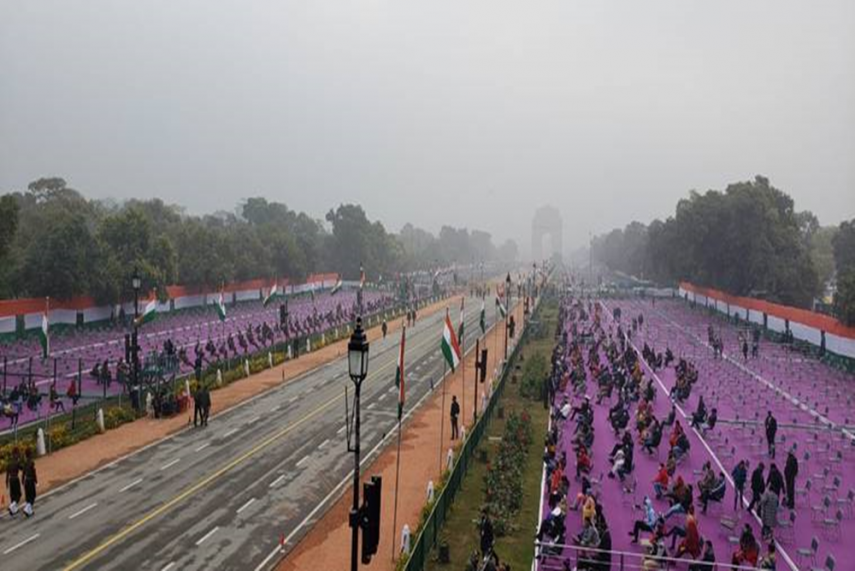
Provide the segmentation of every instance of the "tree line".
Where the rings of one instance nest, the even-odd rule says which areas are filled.
[[[768,178],[757,176],[754,180],[729,184],[724,191],[712,190],[702,193],[694,191],[677,203],[675,213],[664,220],[657,219],[646,225],[637,221],[594,238],[591,245],[594,257],[610,269],[672,286],[682,280],[722,290],[735,295],[755,297],[797,307],[812,308],[815,301],[836,284],[834,308],[839,317],[849,323],[855,323],[855,219],[836,226],[821,226],[816,216],[809,211],[796,211],[793,198],[771,185]]]
[[[0,196],[0,298],[45,297],[64,299],[79,295],[91,295],[100,303],[116,303],[132,297],[131,277],[136,270],[141,277],[143,291],[155,288],[164,293],[166,285],[217,287],[224,282],[264,278],[302,279],[314,272],[339,272],[346,279],[358,279],[361,263],[369,280],[392,277],[395,273],[465,263],[515,259],[517,247],[510,241],[497,248],[487,232],[443,227],[438,236],[407,223],[399,234],[388,232],[381,222],[369,220],[361,205],[343,204],[329,210],[323,221],[290,209],[286,205],[255,196],[240,203],[233,211],[196,216],[160,199],[126,201],[121,203],[88,199],[59,177],[34,180],[24,192],[13,192]]]

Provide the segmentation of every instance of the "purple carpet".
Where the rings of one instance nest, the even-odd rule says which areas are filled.
[[[758,357],[744,359],[737,339],[748,332],[679,301],[604,300],[601,325],[607,334],[616,337],[617,325],[612,316],[613,309],[620,308],[622,329],[628,331],[632,319],[643,314],[643,326],[631,336],[631,344],[639,353],[646,342],[656,353],[671,349],[678,361],[682,357],[696,366],[699,376],[687,401],[681,404],[677,415],[691,440],[691,451],[675,472],[687,482],[697,484],[702,465],[709,460],[715,473],[723,471],[729,479],[724,501],[710,504],[708,514],[702,514],[695,484],[695,505],[700,536],[713,542],[717,563],[730,563],[743,524],[749,523],[760,540],[760,522],[743,508],[733,511],[734,495],[730,473],[740,459],[750,462],[746,499],[750,499],[750,473],[760,461],[770,465],[763,424],[767,411],[772,411],[778,422],[776,464],[783,473],[787,451],[794,449],[799,463],[794,525],[776,527],[778,569],[822,569],[829,554],[836,558],[837,570],[855,568],[855,542],[845,542],[855,531],[855,521],[852,517],[855,482],[853,435],[844,427],[852,422],[855,379],[777,343],[761,339]],[[618,440],[608,421],[608,411],[618,396],[594,405],[593,478],[602,480],[595,488],[609,527],[613,551],[640,554],[645,550],[628,536],[635,521],[644,515],[639,507],[646,496],[654,497],[652,483],[660,463],[668,456],[670,428],[666,428],[657,454],[650,455],[641,450],[634,424],[636,404],[632,404],[630,425],[635,441],[634,470],[623,482],[605,477],[611,467],[608,455]],[[657,391],[653,406],[655,416],[662,421],[672,406],[668,394],[676,379],[674,365],[654,371],[644,364],[644,382],[652,378]],[[576,461],[571,442],[576,422],[559,419],[560,438],[556,453],[566,452],[570,487],[567,497],[570,504],[581,489],[574,477]],[[689,419],[702,395],[708,410],[716,406],[720,423],[703,436],[689,426]],[[564,546],[560,553],[541,557],[538,569],[564,569],[564,560],[576,561],[576,551]],[[566,511],[566,543],[570,545],[582,526],[581,511]],[[718,360],[706,342],[709,324],[724,343],[724,356]],[[565,397],[575,406],[582,400],[569,382],[555,398],[557,408]],[[595,397],[598,385],[591,376],[585,353],[586,393]],[[777,520],[789,522],[793,516],[782,500]],[[683,525],[686,516],[676,515],[668,519],[668,525]],[[668,509],[666,500],[653,500],[658,514]],[[636,569],[641,559],[627,555],[624,563]],[[816,554],[799,550],[809,547],[813,538],[819,543]],[[591,320],[577,323],[580,333],[591,329]],[[724,525],[722,519],[736,519],[735,529]],[[687,557],[675,567],[685,569],[691,561]],[[543,518],[549,514],[546,489]],[[618,555],[612,556],[612,568],[618,568]],[[563,327],[572,338],[570,322]]]
[[[42,360],[40,342],[34,337],[0,345],[0,397],[8,399],[13,388],[23,382],[33,382],[43,396],[38,407],[32,408],[22,403],[19,427],[47,416],[50,404],[46,395],[53,380],[56,366],[57,390],[67,411],[71,409],[71,400],[65,396],[68,387],[77,377],[82,362],[82,405],[102,397],[105,389],[90,373],[95,364],[108,361],[115,382],[117,361],[124,358],[124,334],[130,330],[122,327],[105,327],[101,329],[59,329],[52,335],[50,359]],[[211,306],[158,317],[140,329],[141,359],[150,352],[162,350],[163,344],[168,338],[180,349],[186,349],[187,360],[180,363],[180,373],[192,372],[197,341],[204,346],[210,339],[217,346],[219,356],[237,357],[245,352],[237,343],[234,350],[229,350],[225,339],[266,323],[275,330],[273,342],[285,341],[285,333],[274,326],[279,322],[278,306],[263,307],[260,301],[228,306],[226,321],[221,324]],[[289,336],[302,335],[349,324],[351,311],[357,299],[354,291],[342,291],[333,297],[327,293],[317,295],[314,302],[308,297],[291,300],[289,307],[291,322]],[[365,291],[364,303],[369,314],[393,306],[393,298],[378,291]],[[252,353],[272,343],[256,339],[256,345],[247,344],[247,352]],[[119,383],[112,382],[107,389],[107,395],[115,395],[124,390]],[[0,433],[7,431],[12,423],[11,419],[0,417]],[[205,352],[205,367],[217,360],[215,356]]]

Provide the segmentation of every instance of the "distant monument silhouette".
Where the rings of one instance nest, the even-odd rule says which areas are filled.
[[[550,239],[550,257],[556,257],[563,258],[563,223],[559,211],[555,208],[551,206],[543,206],[536,211],[532,222],[532,237],[531,241],[532,253],[532,260],[536,261],[544,259],[542,243],[544,235],[548,235]]]

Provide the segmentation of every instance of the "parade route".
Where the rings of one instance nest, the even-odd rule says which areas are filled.
[[[187,430],[123,458],[66,485],[37,501],[35,518],[0,519],[0,547],[5,569],[256,569],[285,537],[289,538],[286,549],[306,533],[311,517],[318,517],[352,467],[352,456],[346,453],[345,420],[345,387],[351,387],[344,358],[339,358],[211,418],[209,427]],[[363,387],[362,450],[376,452],[379,443],[396,425],[397,398],[394,377],[400,333],[392,333],[384,340],[372,340],[370,373]],[[441,378],[445,369],[438,345],[444,311],[438,311],[408,330],[407,350],[408,383],[407,411],[417,404]],[[467,299],[466,328],[473,340],[480,316],[480,300]],[[455,325],[458,319],[458,297],[448,300]],[[488,324],[493,320],[493,311],[487,311]]]

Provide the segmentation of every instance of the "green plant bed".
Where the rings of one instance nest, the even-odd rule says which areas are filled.
[[[482,508],[494,509],[509,502],[486,502],[487,482],[495,482],[496,470],[491,471],[498,459],[506,432],[511,424],[511,431],[518,434],[521,416],[525,413],[530,419],[531,442],[518,458],[519,480],[512,485],[522,493],[512,502],[515,508],[512,514],[500,522],[500,518],[494,518],[494,529],[496,533],[495,549],[501,560],[509,563],[512,569],[529,569],[534,553],[533,539],[538,518],[542,456],[541,440],[548,423],[548,410],[543,408],[540,398],[540,389],[533,391],[525,390],[527,370],[534,375],[540,360],[548,364],[554,344],[550,334],[528,338],[521,350],[525,357],[523,361],[523,379],[519,388],[513,387],[502,392],[497,403],[507,411],[503,418],[494,417],[488,425],[474,456],[486,455],[487,463],[476,461],[471,463],[440,534],[447,542],[451,564],[443,564],[438,561],[438,553],[435,548],[427,559],[425,569],[433,571],[448,569],[468,569],[467,564],[471,554],[479,549],[480,542],[478,526]],[[557,318],[557,303],[544,299],[536,315],[544,330],[549,332],[554,329]],[[524,394],[533,393],[531,399]]]

